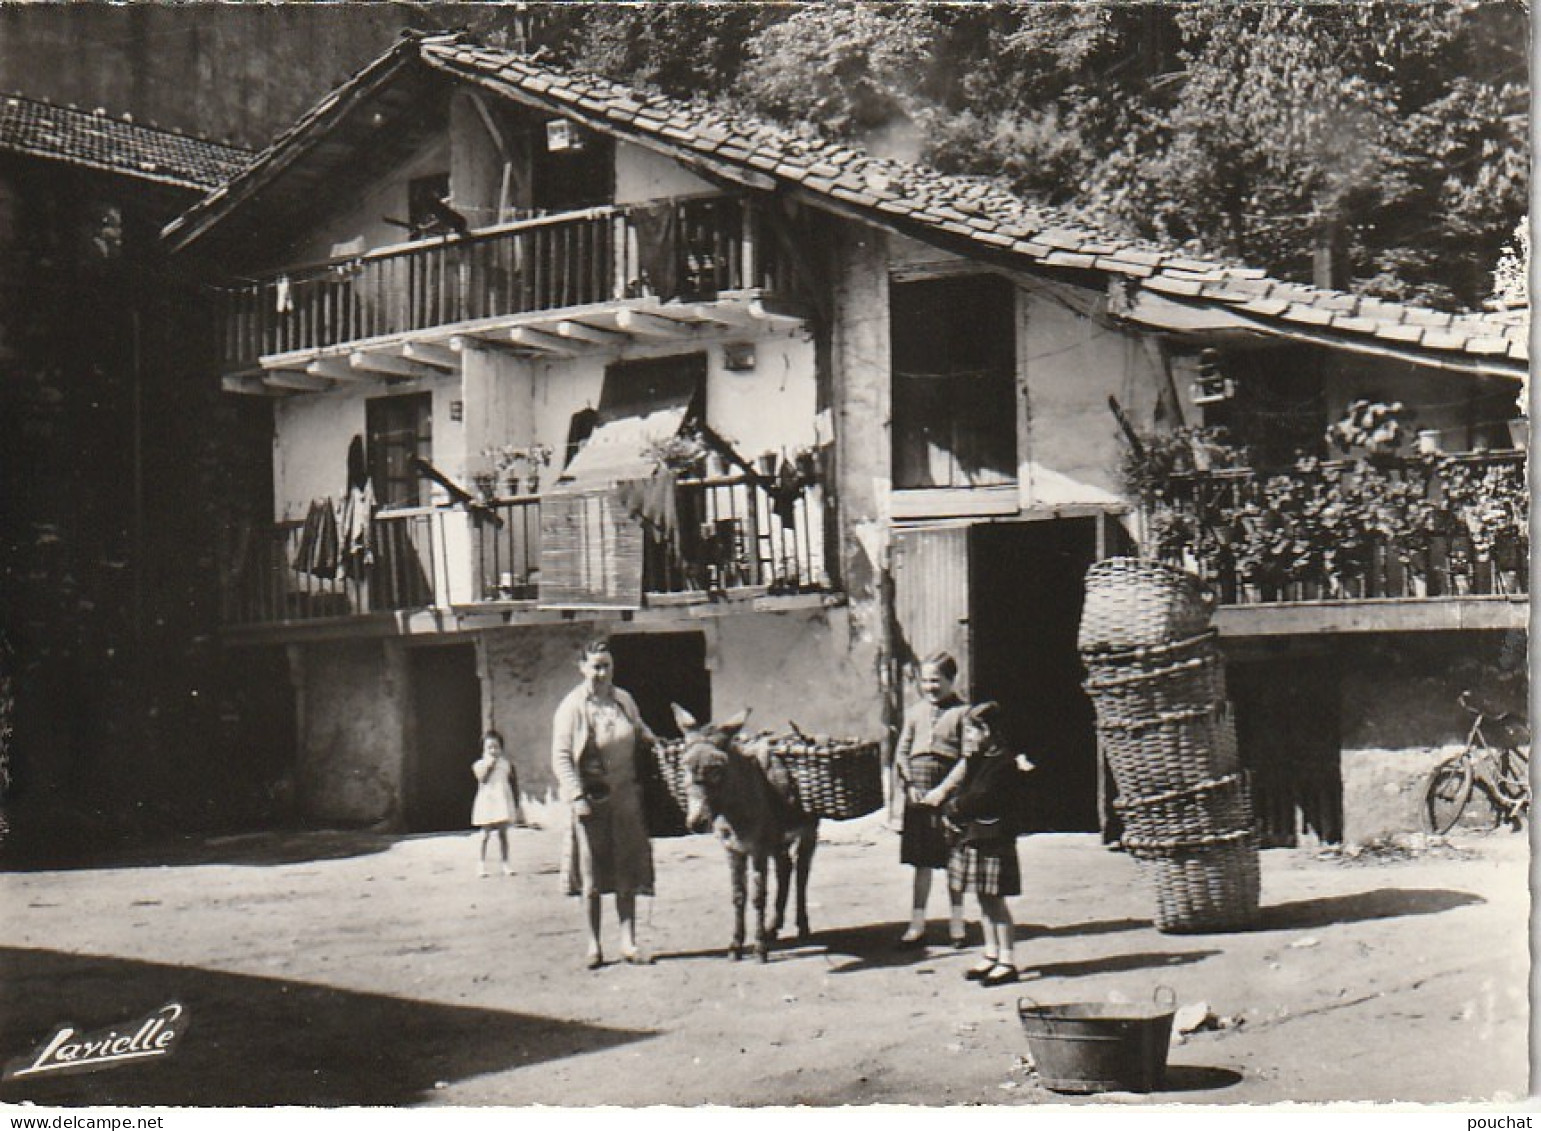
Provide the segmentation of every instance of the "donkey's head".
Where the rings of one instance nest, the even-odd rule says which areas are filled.
[[[730,809],[738,776],[735,771],[742,756],[733,747],[732,742],[747,720],[747,710],[721,723],[700,724],[679,705],[671,705],[676,722],[684,736],[685,746],[682,761],[686,774],[688,791],[687,826],[692,832],[704,832],[709,828],[714,817],[723,811],[725,804]]]

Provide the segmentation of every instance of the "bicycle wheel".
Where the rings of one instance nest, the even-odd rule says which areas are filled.
[[[1434,769],[1425,791],[1422,817],[1425,830],[1436,835],[1443,835],[1453,828],[1460,818],[1472,794],[1473,776],[1469,763],[1463,758],[1447,762]]]

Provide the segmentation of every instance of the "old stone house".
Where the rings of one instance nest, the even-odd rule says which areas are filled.
[[[1094,829],[1100,819],[1096,740],[1074,644],[1082,577],[1088,564],[1153,533],[1121,473],[1130,438],[1223,423],[1272,462],[1321,436],[1355,401],[1402,401],[1430,446],[1473,452],[1472,466],[1515,468],[1507,431],[1527,362],[1525,325],[1495,313],[1457,316],[1349,295],[1094,232],[980,182],[892,161],[445,36],[407,39],[325,98],[244,171],[170,224],[164,236],[183,267],[225,290],[217,374],[227,391],[272,407],[272,509],[233,526],[222,556],[228,648],[287,671],[295,695],[298,796],[313,818],[447,829],[465,821],[476,732],[494,724],[509,738],[527,792],[546,792],[549,720],[584,636],[611,636],[620,676],[660,728],[672,699],[703,713],[752,706],[763,725],[875,738],[890,732],[914,657],[946,646],[962,659],[969,690],[1006,703],[1015,735],[1045,767],[1044,827]],[[1243,732],[1275,841],[1304,828],[1339,837],[1346,751],[1400,711],[1398,695],[1468,664],[1474,676],[1498,670],[1504,633],[1525,625],[1521,562],[1486,560],[1457,586],[1452,545],[1422,588],[1374,547],[1351,575],[1257,574],[1195,536],[1162,547],[1213,578]],[[1241,468],[1175,492],[1163,521],[1259,489]]]
[[[243,167],[247,152],[116,117],[11,94],[0,96],[0,569],[0,650],[6,679],[10,782],[5,805],[15,824],[20,808],[63,799],[88,812],[122,811],[167,795],[180,776],[176,754],[208,720],[194,697],[208,675],[218,612],[208,585],[213,529],[214,476],[199,474],[200,436],[232,425],[233,410],[179,369],[186,335],[198,333],[189,298],[169,275],[158,234],[164,223]],[[206,658],[188,657],[201,639]],[[238,427],[222,440],[233,451]]]

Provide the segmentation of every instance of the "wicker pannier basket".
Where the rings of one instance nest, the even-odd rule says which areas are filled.
[[[1157,894],[1156,928],[1165,933],[1193,933],[1241,929],[1255,924],[1259,918],[1260,880],[1256,841],[1249,829],[1223,835],[1191,838],[1124,838],[1125,847],[1135,856],[1148,880],[1153,881]]]
[[[1116,557],[1095,563],[1086,574],[1084,603],[1077,644],[1083,653],[1127,650],[1196,635],[1208,627],[1215,601],[1198,577],[1151,559]]]
[[[684,744],[682,740],[664,740],[651,746],[650,757],[638,758],[638,771],[642,793],[645,823],[650,838],[663,838],[687,835],[686,815],[688,808],[687,783],[683,764]]]
[[[795,782],[799,802],[807,812],[817,817],[840,820],[862,817],[881,808],[883,801],[880,745],[875,742],[821,742],[796,736],[773,741],[770,751],[782,760]]]

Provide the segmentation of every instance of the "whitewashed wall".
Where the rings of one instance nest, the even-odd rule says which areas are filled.
[[[670,158],[629,143],[621,142],[615,146],[615,203],[621,205],[657,199],[716,191],[714,186],[697,176]]]

